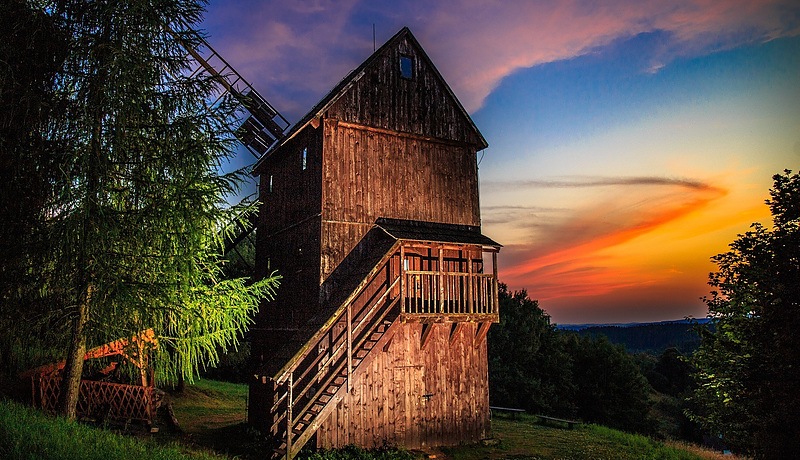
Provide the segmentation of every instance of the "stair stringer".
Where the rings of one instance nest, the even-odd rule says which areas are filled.
[[[325,406],[319,414],[303,433],[297,439],[293,440],[291,452],[283,458],[289,459],[294,458],[308,441],[316,432],[322,424],[326,422],[333,411],[349,391],[348,385],[345,384],[340,386],[336,393],[325,404]],[[400,318],[395,318],[389,327],[361,360],[350,376],[351,381],[357,381],[366,372],[372,362],[379,353],[383,353],[383,349],[389,342],[400,327],[401,323]]]
[[[399,291],[400,275],[391,268],[397,264],[399,241],[395,241],[358,285],[334,311],[321,317],[328,317],[323,323],[315,326],[310,320],[308,326],[315,330],[286,364],[269,379],[275,387],[274,403],[271,409],[272,424],[269,430],[279,444],[275,452],[274,458],[292,459],[326,420],[347,392],[349,385],[360,372],[361,365],[371,361],[388,343],[398,326],[399,310],[399,297],[392,294]]]

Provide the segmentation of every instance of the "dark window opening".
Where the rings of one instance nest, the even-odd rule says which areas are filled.
[[[400,69],[401,77],[407,79],[414,79],[414,62],[411,56],[400,55]]]

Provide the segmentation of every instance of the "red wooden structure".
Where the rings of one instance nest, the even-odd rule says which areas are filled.
[[[152,330],[147,330],[129,339],[121,339],[89,350],[84,356],[84,360],[119,356],[133,363],[140,371],[141,384],[130,384],[101,380],[81,379],[77,411],[78,417],[84,419],[104,420],[126,423],[130,421],[142,422],[148,425],[152,425],[160,399],[153,384],[153,379],[147,364],[147,348],[156,345],[156,339]],[[55,412],[61,389],[62,371],[65,366],[65,360],[26,371],[20,377],[31,379],[32,405],[49,412]],[[110,374],[116,368],[117,362],[112,362],[109,366],[99,372],[101,376]]]
[[[481,234],[476,153],[488,144],[410,31],[405,27],[343,80],[260,159],[253,172],[260,177],[260,209],[257,238],[257,277],[277,269],[284,276],[276,300],[263,304],[252,330],[252,350],[258,372],[250,387],[249,422],[276,439],[276,455],[291,458],[314,437],[317,446],[330,448],[353,444],[370,447],[392,444],[412,448],[477,441],[488,436],[489,421],[486,335],[491,324],[498,321],[496,254],[501,246]]]

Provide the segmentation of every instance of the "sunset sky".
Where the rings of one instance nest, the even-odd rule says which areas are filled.
[[[490,146],[479,154],[482,232],[505,245],[500,254],[500,280],[515,290],[525,288],[558,323],[595,323],[653,321],[705,316],[706,308],[700,298],[708,293],[707,276],[714,267],[709,260],[755,221],[770,222],[765,201],[773,174],[785,169],[800,170],[800,3],[793,1],[711,0],[679,1],[370,1],[211,1],[203,24],[211,44],[285,116],[294,123],[350,71],[373,52],[373,23],[378,47],[405,25],[409,27],[474,119]]]

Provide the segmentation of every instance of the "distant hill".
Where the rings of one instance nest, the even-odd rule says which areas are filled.
[[[707,317],[702,319],[669,321],[650,323],[604,324],[558,325],[556,327],[561,330],[569,331],[588,336],[606,336],[610,342],[623,345],[629,353],[648,353],[659,356],[666,348],[674,347],[684,354],[692,353],[700,344],[699,337],[693,329],[693,324],[704,324],[708,322]]]

